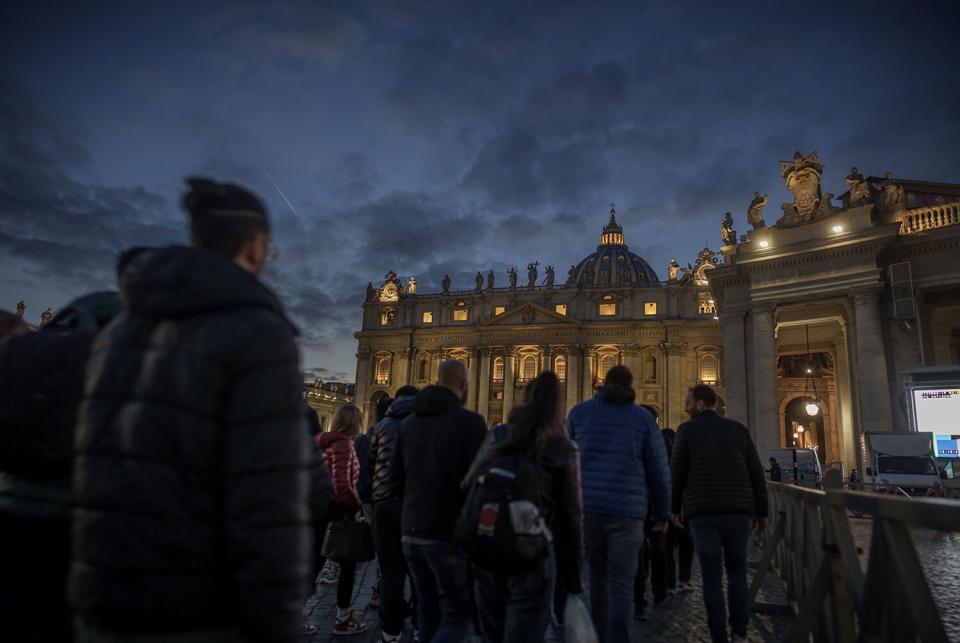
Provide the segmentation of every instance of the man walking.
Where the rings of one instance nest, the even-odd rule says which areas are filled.
[[[192,245],[141,251],[125,268],[119,281],[125,309],[97,338],[91,353],[75,442],[73,548],[70,587],[79,643],[144,641],[244,641],[294,643],[301,641],[310,562],[311,533],[309,507],[311,454],[302,401],[302,382],[293,330],[274,295],[257,279],[269,256],[269,227],[265,208],[254,195],[236,186],[194,179],[183,203],[190,216]]]
[[[575,406],[568,418],[568,431],[580,449],[584,515],[584,533],[590,578],[591,613],[601,641],[611,643],[629,640],[634,606],[634,582],[637,572],[640,549],[644,540],[644,523],[649,513],[654,521],[653,529],[660,532],[666,529],[670,504],[670,478],[664,441],[652,415],[634,403],[631,372],[625,366],[615,366],[607,373],[604,384],[593,399]]]
[[[699,385],[690,390],[686,402],[686,411],[692,420],[679,427],[673,453],[673,520],[677,526],[688,525],[694,542],[703,577],[703,593],[712,640],[717,643],[728,642],[722,582],[724,564],[728,574],[728,598],[733,641],[746,641],[748,621],[746,558],[751,516],[759,528],[765,524],[768,508],[763,468],[748,429],[738,422],[721,417],[715,410],[718,397],[709,386]]]
[[[466,558],[453,543],[453,530],[464,500],[460,485],[488,432],[482,416],[462,408],[469,386],[468,374],[464,363],[449,359],[439,365],[438,385],[426,387],[416,395],[413,414],[405,419],[397,436],[389,473],[390,486],[402,499],[401,525],[403,549],[416,594],[420,640],[424,642],[454,642],[463,639],[470,621],[470,610]]]
[[[391,487],[388,476],[398,433],[403,420],[413,413],[415,400],[418,391],[414,386],[406,385],[397,390],[396,397],[385,412],[385,417],[373,428],[369,458],[372,482],[373,520],[373,533],[379,566],[382,576],[381,583],[379,613],[381,634],[380,643],[393,643],[401,640],[405,610],[404,591],[407,568],[403,553],[401,538],[401,501]]]

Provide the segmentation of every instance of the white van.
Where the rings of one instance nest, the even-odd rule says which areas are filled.
[[[776,459],[783,472],[782,482],[802,481],[817,482],[822,479],[822,470],[816,450],[811,448],[773,448],[770,453],[770,457]]]
[[[864,482],[896,486],[909,491],[924,491],[938,480],[938,470],[933,457],[932,432],[866,432],[861,435],[862,458],[865,468]]]

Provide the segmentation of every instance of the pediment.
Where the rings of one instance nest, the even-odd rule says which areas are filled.
[[[546,325],[569,324],[577,324],[576,320],[539,305],[531,303],[524,303],[518,307],[486,321],[481,325],[494,327],[501,326]]]

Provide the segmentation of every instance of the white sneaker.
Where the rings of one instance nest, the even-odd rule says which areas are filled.
[[[367,631],[367,626],[357,621],[354,617],[351,611],[346,617],[342,619],[338,617],[336,620],[333,631],[333,636],[349,636],[362,633]]]

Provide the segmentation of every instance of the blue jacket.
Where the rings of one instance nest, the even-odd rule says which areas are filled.
[[[670,516],[671,477],[664,441],[652,415],[647,411],[633,403],[633,390],[607,385],[599,390],[595,397],[574,407],[568,416],[568,431],[580,450],[583,503],[585,513],[643,519],[650,517],[665,520]]]

